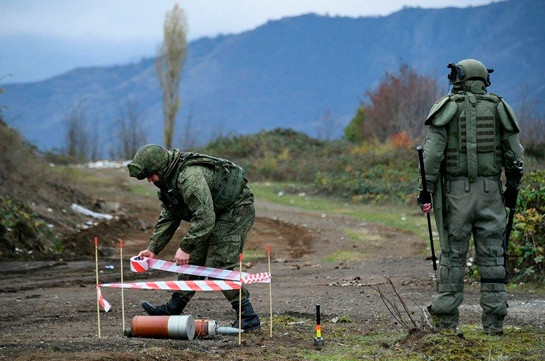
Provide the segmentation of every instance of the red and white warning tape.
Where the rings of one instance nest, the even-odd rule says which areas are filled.
[[[101,287],[124,288],[155,290],[170,290],[177,291],[175,290],[188,291],[212,291],[235,290],[240,289],[241,287],[239,282],[232,281],[210,280],[200,280],[196,281],[156,281],[142,282],[120,283],[116,283],[102,284]]]
[[[270,273],[265,272],[254,274],[216,268],[206,267],[191,265],[186,265],[178,266],[173,262],[144,257],[141,258],[136,256],[130,259],[130,267],[133,272],[145,272],[150,269],[156,269],[171,272],[205,277],[236,281],[240,281],[244,284],[259,283],[269,283],[271,278]]]
[[[97,293],[101,307],[107,312],[112,306],[103,298],[100,287],[144,289],[153,290],[210,291],[236,290],[241,288],[241,284],[266,283],[271,283],[271,276],[269,272],[264,272],[252,274],[243,272],[191,265],[178,266],[173,262],[149,258],[144,257],[140,258],[136,256],[130,259],[130,267],[133,272],[145,272],[151,268],[166,271],[197,276],[215,278],[223,280],[170,281],[157,281],[143,282],[121,283],[113,283],[97,285]]]
[[[260,272],[262,273],[249,274],[242,278],[242,284],[263,283],[270,283],[271,281],[271,277],[270,273],[266,272]]]
[[[206,277],[238,281],[241,275],[240,272],[229,270],[191,265],[187,265],[177,266],[174,262],[170,262],[162,260],[144,257],[140,258],[136,256],[130,259],[131,270],[135,272],[146,272],[149,268],[166,271]],[[249,274],[246,273],[242,273],[242,278]]]
[[[97,295],[99,302],[100,306],[104,309],[105,312],[107,312],[111,309],[111,305],[108,301],[103,298],[101,290],[99,285],[97,285]]]

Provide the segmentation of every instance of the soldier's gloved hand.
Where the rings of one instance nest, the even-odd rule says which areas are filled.
[[[417,203],[420,207],[423,212],[428,213],[431,209],[432,208],[431,203],[431,196],[429,192],[420,191],[419,195],[417,198]]]
[[[518,193],[517,190],[511,187],[507,187],[503,195],[504,201],[505,206],[509,208],[516,208],[516,204],[517,198]]]

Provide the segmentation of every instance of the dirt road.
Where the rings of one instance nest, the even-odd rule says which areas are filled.
[[[393,288],[386,283],[386,277],[392,281],[396,291],[405,299],[415,319],[424,322],[421,316],[435,289],[431,265],[424,255],[425,242],[413,235],[398,230],[332,214],[310,213],[294,208],[257,202],[257,220],[248,238],[246,252],[255,256],[245,269],[250,272],[267,271],[266,244],[270,244],[272,249],[273,311],[275,319],[291,321],[291,332],[306,333],[312,340],[315,303],[321,305],[324,334],[341,320],[351,320],[347,326],[364,333],[401,327],[383,305],[377,287],[391,300],[396,300]],[[129,327],[132,317],[144,314],[138,303],[142,298],[161,305],[171,296],[165,291],[124,290],[125,325],[122,321],[120,290],[104,289],[104,296],[113,306],[112,311],[100,314],[101,338],[98,338],[94,257],[86,257],[34,262],[0,262],[0,360],[164,360],[177,358],[188,360],[257,360],[266,352],[277,352],[285,359],[292,359],[290,351],[309,346],[285,331],[269,336],[269,287],[263,284],[249,285],[252,301],[263,323],[263,332],[244,336],[243,348],[239,347],[237,337],[220,336],[213,339],[188,341],[129,338],[123,336],[123,329]],[[545,298],[538,294],[509,292],[509,315],[506,321],[508,327],[528,326],[541,327],[545,324]],[[197,294],[184,312],[198,318],[212,318],[225,327],[234,321],[235,313],[220,293],[204,292]],[[123,230],[125,259],[123,266],[126,281],[147,279],[162,280],[176,278],[171,274],[159,271],[137,274],[130,272],[128,258],[147,246],[150,230],[144,226],[145,231],[133,227]],[[98,233],[101,250],[99,265],[101,283],[120,281],[120,263],[118,250],[111,244],[117,244],[117,239],[108,239],[108,227]],[[478,302],[479,290],[477,286],[467,285],[465,301],[461,309],[461,322],[478,324],[480,310]],[[123,206],[142,224],[153,221],[158,211],[156,205],[143,205],[136,200]],[[325,261],[338,252],[361,256],[348,262]],[[86,231],[77,238],[78,242],[90,242],[84,247],[93,248],[93,231]],[[176,244],[168,247],[158,258],[171,260]],[[358,241],[346,236],[347,232],[359,234]],[[132,223],[118,221],[114,227]]]

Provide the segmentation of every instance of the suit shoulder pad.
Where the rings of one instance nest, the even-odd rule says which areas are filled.
[[[519,128],[517,119],[516,115],[514,111],[511,107],[502,97],[498,97],[500,101],[497,108],[500,120],[504,128],[509,131],[513,131],[517,133],[519,132]]]
[[[432,125],[441,127],[446,125],[455,115],[457,110],[457,106],[455,102],[448,96],[444,96],[436,101],[432,107],[429,113],[425,122],[426,125]]]

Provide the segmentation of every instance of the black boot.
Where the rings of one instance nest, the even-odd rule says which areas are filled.
[[[186,305],[186,302],[182,300],[179,294],[174,293],[169,301],[165,305],[159,306],[154,306],[146,301],[141,301],[141,305],[148,315],[154,316],[159,315],[180,315]]]
[[[241,327],[245,332],[261,329],[260,325],[260,321],[258,316],[253,309],[252,305],[248,299],[242,301],[241,306],[242,313],[241,318]],[[236,313],[237,317],[236,321],[231,326],[235,328],[239,328],[239,301],[232,302],[232,306]]]

